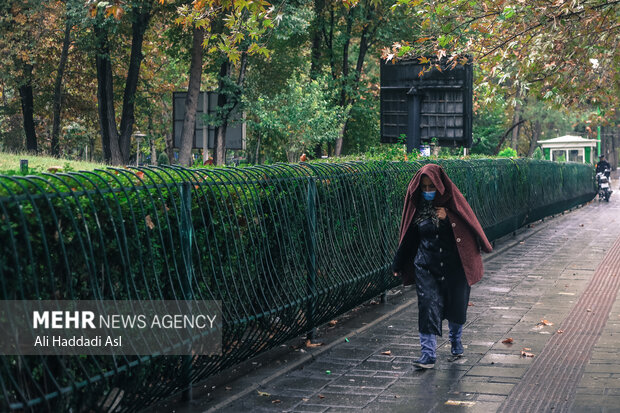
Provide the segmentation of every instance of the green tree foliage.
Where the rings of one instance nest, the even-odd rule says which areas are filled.
[[[243,110],[253,123],[248,129],[246,157],[276,160],[297,159],[300,150],[307,151],[308,156],[359,153],[379,145],[379,55],[389,59],[426,55],[453,63],[469,53],[475,61],[474,139],[473,154],[494,154],[508,144],[521,155],[533,154],[538,140],[574,132],[595,137],[598,125],[610,136],[617,134],[617,116],[613,110],[620,96],[619,59],[620,3],[616,0],[584,0],[579,2],[517,1],[499,0],[426,2],[419,0],[296,0],[268,3],[264,0],[99,0],[0,1],[0,148],[12,150],[35,149],[40,152],[107,159],[120,164],[136,157],[132,133],[139,129],[153,139],[156,150],[165,151],[172,160],[172,91],[188,90],[193,28],[200,27],[205,33],[201,54],[199,90],[220,90],[223,96],[212,124],[217,127],[217,162],[224,161],[223,135],[233,112]],[[313,119],[328,129],[306,129],[307,137],[290,128],[265,126],[281,117],[272,114],[263,122],[260,115],[283,106],[292,112],[293,102],[283,98],[295,84],[304,89],[309,84],[307,95],[332,111],[320,110]],[[319,87],[308,82],[308,78],[320,81]],[[587,112],[575,117],[570,112]],[[310,105],[300,97],[301,105]]]
[[[502,101],[492,100],[483,106],[479,106],[474,113],[472,130],[473,142],[471,150],[471,154],[494,154],[500,142],[506,131],[505,125],[505,114],[506,104]]]
[[[458,60],[463,54],[472,54],[477,62],[484,67],[490,85],[502,86],[508,83],[523,92],[529,91],[538,97],[571,104],[593,101],[617,104],[620,93],[620,75],[617,68],[620,63],[618,48],[620,41],[620,9],[618,0],[555,1],[539,0],[514,2],[502,0],[424,2],[420,0],[404,0],[398,3],[404,7],[415,9],[419,17],[419,27],[425,35],[414,42],[395,43],[392,48],[384,50],[385,57],[396,58],[408,55],[430,55]]]
[[[310,150],[318,144],[335,141],[338,137],[343,124],[346,109],[333,104],[333,90],[324,89],[325,82],[318,80],[310,80],[305,74],[300,74],[288,80],[286,88],[271,98],[259,97],[254,101],[246,103],[253,116],[250,123],[256,134],[260,137],[257,143],[259,156],[272,161],[282,161],[297,162],[304,151],[310,155]],[[256,151],[256,146],[250,149]]]

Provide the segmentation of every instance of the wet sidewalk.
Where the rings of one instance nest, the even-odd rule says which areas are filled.
[[[620,301],[617,296],[620,283],[620,222],[620,200],[616,192],[609,203],[594,201],[584,207],[535,225],[498,243],[495,253],[485,257],[485,276],[472,290],[467,322],[463,334],[465,357],[451,362],[446,321],[443,336],[438,338],[438,358],[434,370],[417,370],[411,364],[421,353],[417,331],[417,305],[414,290],[407,288],[397,290],[386,304],[377,304],[317,339],[326,343],[324,347],[289,352],[252,373],[200,395],[190,404],[167,405],[178,412],[220,411],[225,412],[461,412],[620,411]]]

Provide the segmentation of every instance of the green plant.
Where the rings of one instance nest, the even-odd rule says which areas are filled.
[[[516,150],[510,147],[507,147],[498,153],[499,158],[500,157],[513,158],[517,157],[517,153]]]
[[[168,155],[164,152],[160,153],[157,159],[158,165],[169,165],[169,159]]]
[[[544,158],[544,154],[541,148],[539,147],[537,147],[534,151],[532,155],[532,158],[536,160],[543,160]]]

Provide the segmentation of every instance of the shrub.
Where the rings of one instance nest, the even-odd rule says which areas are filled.
[[[160,153],[157,160],[159,166],[160,165],[169,165],[169,159],[168,155],[164,152],[163,152],[161,153]]]
[[[501,157],[511,158],[515,158],[517,157],[517,153],[516,150],[510,147],[507,147],[498,153],[498,156]]]

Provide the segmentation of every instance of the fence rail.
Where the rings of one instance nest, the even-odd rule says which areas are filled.
[[[0,410],[99,411],[135,411],[177,393],[224,369],[309,330],[398,284],[389,268],[396,245],[404,195],[409,180],[424,163],[354,162],[337,164],[322,163],[261,166],[228,169],[136,168],[22,177],[0,175],[0,245],[0,300],[221,300],[223,304],[223,356],[0,356]],[[491,240],[508,233],[527,223],[593,199],[595,193],[593,168],[579,164],[524,160],[454,160],[440,162],[469,201]]]

